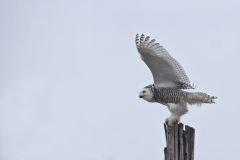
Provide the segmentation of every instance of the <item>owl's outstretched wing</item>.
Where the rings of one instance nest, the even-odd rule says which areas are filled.
[[[190,89],[194,88],[190,83],[189,79],[186,74],[182,67],[159,43],[155,43],[155,39],[150,39],[150,37],[143,34],[140,37],[137,33],[136,38],[136,44],[138,51],[140,54],[142,59],[147,65],[151,71],[153,76],[154,82],[154,84],[160,87],[165,87],[183,89]]]

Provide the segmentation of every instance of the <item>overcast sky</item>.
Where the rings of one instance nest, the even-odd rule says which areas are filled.
[[[218,97],[216,105],[191,106],[189,113],[182,118],[182,122],[194,127],[196,131],[196,137],[195,160],[217,160],[235,159],[239,156],[240,130],[239,126],[240,118],[239,84],[240,80],[239,62],[240,46],[240,2],[236,0],[225,0],[173,1],[153,0],[145,1],[137,0],[133,1],[123,0],[119,1],[105,0],[69,0],[59,1],[55,0],[35,1],[25,0],[21,1],[1,0],[0,5],[0,138],[0,160],[7,160],[112,160],[158,160],[163,159],[163,149],[165,145],[163,122],[169,115],[167,108],[159,104],[152,104],[138,98],[138,92],[145,86],[153,82],[150,71],[140,59],[136,49],[134,39],[136,33],[144,33],[156,39],[181,63],[190,79],[197,85],[197,91],[202,91]]]

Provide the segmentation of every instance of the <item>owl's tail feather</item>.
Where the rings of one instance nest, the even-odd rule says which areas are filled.
[[[217,99],[217,97],[211,96],[205,93],[200,92],[197,92],[193,93],[187,93],[186,98],[186,100],[190,105],[195,104],[201,105],[203,103],[215,103],[214,100],[215,99]]]

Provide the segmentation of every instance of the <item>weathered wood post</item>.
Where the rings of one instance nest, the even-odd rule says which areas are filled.
[[[164,125],[165,132],[166,138],[166,142],[167,146],[164,149],[165,160],[194,160],[194,144],[195,132],[194,128],[191,127],[186,125],[184,130],[184,125],[181,123],[173,126],[169,126],[165,124]]]

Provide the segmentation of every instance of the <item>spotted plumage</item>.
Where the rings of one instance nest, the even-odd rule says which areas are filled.
[[[156,39],[150,39],[150,37],[143,34],[140,37],[137,33],[136,38],[136,45],[142,59],[146,64],[149,68],[152,73],[154,81],[154,84],[149,85],[143,88],[139,95],[139,97],[149,102],[157,102],[162,104],[168,107],[168,108],[171,113],[170,117],[166,120],[169,125],[174,125],[172,124],[180,122],[180,117],[188,111],[187,104],[190,104],[215,103],[214,100],[216,97],[207,95],[209,94],[198,92],[189,92],[183,89],[194,89],[194,86],[190,83],[189,79],[186,74],[181,65],[168,53],[166,49],[162,47],[159,43],[155,43]]]

